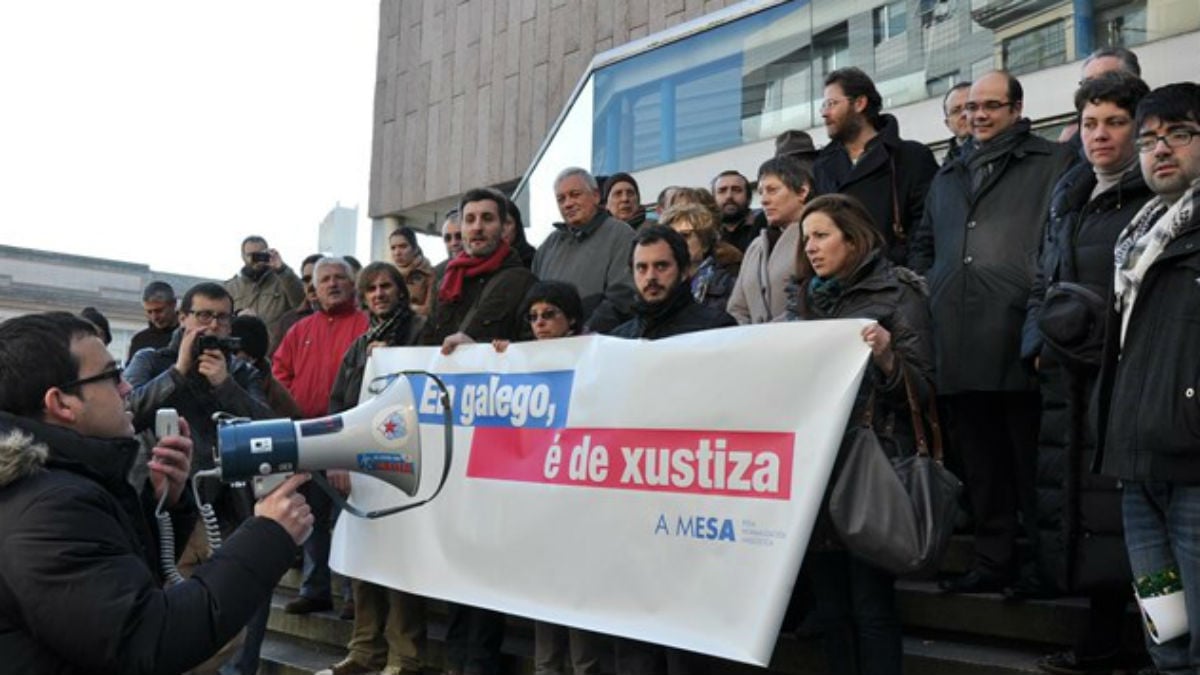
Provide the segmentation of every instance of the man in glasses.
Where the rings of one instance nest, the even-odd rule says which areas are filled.
[[[1098,446],[1103,474],[1121,479],[1125,544],[1134,577],[1142,588],[1145,579],[1161,578],[1173,570],[1184,597],[1187,629],[1182,635],[1159,644],[1146,640],[1158,673],[1200,673],[1200,434],[1197,374],[1200,370],[1200,213],[1196,187],[1200,172],[1200,85],[1190,82],[1167,85],[1151,92],[1138,104],[1135,123],[1142,176],[1155,195],[1132,219],[1116,241],[1110,310],[1099,382],[1099,417]]]
[[[244,238],[241,247],[243,266],[238,274],[226,281],[224,285],[232,297],[235,305],[241,311],[248,311],[259,317],[269,326],[274,325],[285,312],[299,306],[304,301],[304,287],[299,277],[282,260],[278,251],[270,247],[265,239],[255,234]]]
[[[125,405],[131,388],[89,323],[65,313],[25,315],[0,323],[0,547],[0,645],[5,672],[184,672],[210,656],[240,630],[258,606],[267,600],[313,522],[306,503],[294,490],[307,478],[294,476],[256,506],[256,514],[225,542],[221,557],[197,568],[190,580],[164,589],[151,518],[159,496],[177,529],[185,532],[195,513],[185,488],[193,449],[186,432],[156,440],[148,462],[149,479],[131,484],[128,474],[139,453],[132,419]]]
[[[944,96],[942,104],[944,117],[943,122],[947,129],[952,134],[943,163],[948,163],[962,155],[971,136],[970,123],[965,114],[965,107],[971,86],[971,82],[958,82],[951,87]]]
[[[1033,360],[1019,357],[1027,302],[1036,272],[1036,262],[1053,186],[1073,159],[1069,148],[1033,135],[1029,119],[1023,118],[1023,90],[1017,78],[997,70],[980,77],[971,86],[965,108],[972,130],[974,150],[941,166],[931,185],[922,222],[912,241],[912,267],[927,276],[937,355],[937,389],[949,418],[950,446],[959,450],[976,526],[975,565],[965,575],[943,581],[943,589],[953,592],[997,592],[1015,580],[1018,572],[1015,539],[1022,527],[1031,541],[1037,542],[1034,478],[1040,403]]]
[[[262,373],[247,362],[233,357],[236,347],[230,342],[234,305],[225,287],[215,283],[200,283],[187,290],[180,302],[180,325],[167,346],[156,350],[144,349],[135,354],[125,374],[132,388],[129,401],[135,427],[142,432],[143,449],[152,447],[155,414],[159,408],[174,408],[188,423],[195,448],[194,468],[198,470],[213,468],[218,427],[212,418],[214,413],[223,412],[242,417],[265,419],[275,417],[268,403]],[[210,480],[201,483],[201,498],[214,507],[223,532],[228,533],[252,515],[253,501],[248,491]],[[192,530],[176,532],[183,550],[181,572],[187,575],[191,564],[210,555],[202,524],[198,523]],[[248,647],[253,656],[257,656],[264,629],[253,633],[260,638]],[[266,614],[258,616],[255,626],[265,627]]]
[[[885,250],[890,260],[899,265],[907,264],[907,242],[923,213],[925,196],[938,165],[931,151],[923,143],[901,139],[899,123],[895,117],[881,112],[882,98],[870,77],[858,67],[847,67],[834,70],[825,78],[824,99],[821,112],[830,141],[819,153],[812,167],[815,194],[843,193],[857,198],[867,209],[887,244]]]

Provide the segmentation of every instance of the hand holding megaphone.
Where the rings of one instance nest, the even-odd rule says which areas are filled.
[[[298,473],[290,476],[274,490],[255,504],[255,515],[273,520],[283,527],[297,545],[302,544],[312,532],[314,517],[304,496],[297,492],[298,488],[309,480],[310,476],[306,473]]]

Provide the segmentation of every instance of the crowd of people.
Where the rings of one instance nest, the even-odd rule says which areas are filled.
[[[908,392],[939,408],[947,431],[947,463],[964,481],[975,558],[968,572],[939,581],[945,593],[1003,593],[1014,600],[1082,594],[1091,602],[1090,622],[1072,650],[1046,656],[1038,665],[1056,674],[1106,671],[1125,663],[1120,637],[1133,579],[1174,570],[1186,596],[1190,632],[1161,644],[1147,640],[1152,672],[1193,672],[1200,667],[1200,415],[1196,326],[1200,326],[1200,224],[1194,191],[1200,166],[1200,85],[1182,82],[1152,89],[1142,81],[1135,54],[1107,48],[1087,58],[1074,102],[1078,122],[1057,143],[1040,137],[1022,114],[1025,95],[1019,79],[1001,70],[952,87],[942,102],[951,146],[940,164],[926,145],[905,139],[871,79],[856,67],[835,70],[826,78],[821,113],[831,142],[818,150],[804,131],[785,132],[753,178],[722,170],[705,186],[667,187],[647,211],[635,177],[622,172],[599,180],[583,168],[565,168],[553,185],[562,220],[539,247],[529,245],[518,206],[496,189],[469,189],[441,226],[448,261],[431,266],[411,228],[399,227],[389,238],[390,260],[369,263],[315,254],[293,271],[261,236],[244,239],[241,271],[224,284],[198,283],[180,297],[161,281],[146,286],[143,301],[149,326],[134,337],[124,371],[105,353],[98,323],[63,314],[30,315],[0,323],[0,634],[1,670],[254,673],[266,628],[271,588],[303,542],[303,583],[287,612],[332,611],[335,594],[328,563],[333,503],[298,475],[258,504],[241,488],[215,485],[197,497],[216,506],[226,543],[213,552],[184,485],[189,474],[212,465],[218,411],[255,419],[316,417],[356,406],[367,359],[376,347],[437,346],[446,354],[467,343],[550,339],[588,333],[649,340],[734,325],[841,318],[870,319],[860,335],[872,354],[849,423],[869,414],[891,454],[914,452]],[[831,673],[900,674],[903,660],[893,575],[847,551],[824,515],[818,517],[798,587],[806,589]],[[355,622],[347,657],[327,670],[334,675],[416,673],[429,667],[424,598],[354,579],[339,610]],[[536,673],[703,673],[706,660],[664,647],[538,622],[535,633]],[[445,672],[497,674],[506,619],[492,610],[450,605]],[[164,586],[152,513],[165,507],[184,543],[178,561],[185,582]],[[180,411],[183,433],[157,439],[153,415],[166,406]],[[348,494],[349,476],[330,470],[329,483]]]

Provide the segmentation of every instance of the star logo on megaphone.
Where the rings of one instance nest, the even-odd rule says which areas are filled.
[[[406,436],[408,432],[404,417],[400,411],[394,411],[383,420],[378,426],[378,430],[386,440],[393,441]]]

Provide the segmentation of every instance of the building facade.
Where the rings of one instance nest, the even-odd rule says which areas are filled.
[[[173,287],[178,298],[195,283],[214,280],[151,270],[149,265],[0,245],[0,321],[30,313],[52,311],[64,311],[77,314],[86,306],[95,307],[109,320],[113,340],[108,349],[118,361],[123,361],[133,335],[147,326],[141,301],[143,288],[152,281],[165,281]]]
[[[628,0],[600,3],[583,0],[382,0],[369,209],[378,233],[400,223],[431,232],[464,189],[487,184],[511,191],[525,213],[531,240],[540,241],[557,215],[551,180],[565,166],[580,165],[599,175],[627,170],[639,180],[645,200],[671,184],[704,185],[718,171],[734,167],[749,175],[773,152],[772,138],[785,129],[807,129],[819,143],[826,140],[819,115],[823,77],[834,68],[855,65],[871,74],[884,98],[884,109],[898,116],[904,136],[935,145],[946,140],[939,99],[954,82],[970,80],[993,68],[1006,68],[1021,77],[1026,90],[1026,114],[1043,128],[1069,119],[1081,59],[1097,47],[1115,45],[1133,48],[1142,60],[1145,80],[1152,85],[1198,78],[1194,59],[1180,58],[1200,48],[1200,2],[1193,0],[750,0],[735,2],[679,0]]]

